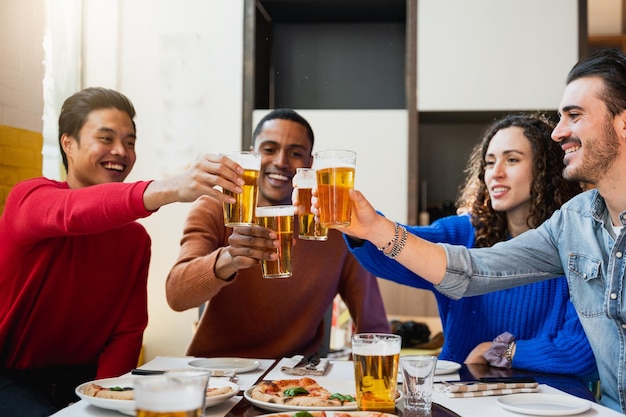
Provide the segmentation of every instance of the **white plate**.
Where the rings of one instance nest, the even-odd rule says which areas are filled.
[[[136,377],[125,377],[102,379],[89,382],[79,385],[75,390],[76,395],[90,404],[100,408],[115,410],[128,415],[135,416],[135,400],[121,400],[100,398],[86,395],[83,392],[86,386],[93,383],[105,387],[119,386],[122,387],[133,387],[135,379],[143,377],[141,375]],[[239,386],[229,381],[217,378],[212,378],[209,382],[209,387],[214,387],[219,388],[225,386],[230,386],[233,390],[225,394],[207,397],[205,400],[205,407],[210,407],[221,403],[236,395],[239,391]]]
[[[528,415],[547,416],[557,416],[578,414],[586,411],[592,406],[590,401],[567,395],[532,393],[525,393],[521,394],[514,394],[501,397],[496,400],[501,407],[507,410]]]
[[[437,360],[436,368],[435,371],[435,375],[441,375],[453,373],[457,371],[461,368],[461,364],[455,362],[444,360]]]
[[[260,361],[256,360],[241,358],[228,358],[212,358],[196,359],[189,362],[189,365],[211,370],[234,371],[237,373],[243,373],[253,371],[260,367],[261,363]]]
[[[300,406],[289,405],[270,403],[262,401],[252,398],[250,394],[254,386],[244,392],[244,397],[254,405],[264,410],[277,412],[290,411],[356,411],[357,407],[355,402],[348,405],[332,407],[322,407]],[[338,380],[324,380],[317,378],[318,383],[332,393],[338,393],[346,395],[351,395],[356,398],[354,381]],[[403,395],[400,389],[397,392],[396,404],[402,400]]]

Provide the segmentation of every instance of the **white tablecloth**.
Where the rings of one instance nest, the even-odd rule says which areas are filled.
[[[448,398],[436,391],[433,395],[433,401],[464,417],[505,416],[512,416],[523,417],[523,415],[505,410],[497,403],[498,396],[469,398]],[[118,412],[95,407],[84,401],[80,401],[52,415],[56,417],[119,417],[124,415]],[[331,361],[330,367],[325,377],[313,377],[321,382],[325,380],[338,380],[354,386],[354,369],[352,361]],[[182,358],[158,357],[141,367],[143,369],[177,369],[187,367],[189,361],[193,359],[189,357]],[[243,391],[251,387],[258,379],[272,364],[274,360],[261,360],[260,368],[251,372],[240,374],[237,383]],[[241,400],[242,396],[236,396],[223,403],[206,409],[204,417],[223,417]],[[623,415],[598,404],[593,404],[587,412],[575,415],[582,417],[596,416],[601,417],[618,417]],[[283,359],[263,378],[268,380],[279,379],[293,379],[294,376],[281,372],[281,365],[287,359]],[[571,395],[541,383],[540,388],[542,393],[570,396]],[[450,374],[445,379],[451,380],[458,379],[458,374]]]

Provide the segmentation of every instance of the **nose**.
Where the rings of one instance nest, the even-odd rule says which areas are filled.
[[[123,142],[124,141],[118,140],[116,140],[112,143],[111,154],[125,157],[127,155],[127,151],[126,147]]]
[[[284,150],[279,150],[281,151],[276,152],[274,157],[273,160],[274,165],[281,168],[288,167],[289,163],[288,151]]]
[[[500,160],[495,162],[491,171],[491,174],[493,178],[501,178],[505,176],[504,161],[505,160]]]
[[[571,133],[570,129],[567,126],[563,119],[560,119],[556,126],[551,134],[551,136],[552,140],[558,143],[562,142],[565,138],[569,136]]]

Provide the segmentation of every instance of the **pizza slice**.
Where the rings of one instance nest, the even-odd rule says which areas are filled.
[[[298,379],[263,381],[258,384],[251,390],[250,395],[253,399],[269,403],[296,406],[323,407],[334,407],[351,405],[354,401],[354,397],[347,395],[333,394],[312,378],[305,377]]]

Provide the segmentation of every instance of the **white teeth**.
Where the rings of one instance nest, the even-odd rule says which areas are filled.
[[[580,148],[580,146],[574,146],[569,148],[564,151],[566,155],[567,154],[572,153],[578,151]]]
[[[288,177],[283,175],[277,174],[268,174],[268,178],[269,177],[273,179],[284,181],[288,181],[289,179]]]
[[[496,187],[491,190],[496,193],[507,191],[506,190],[508,189],[505,187]]]
[[[124,166],[122,164],[118,164],[110,162],[108,162],[103,164],[103,167],[107,169],[110,169],[118,171],[122,171],[124,170]]]

